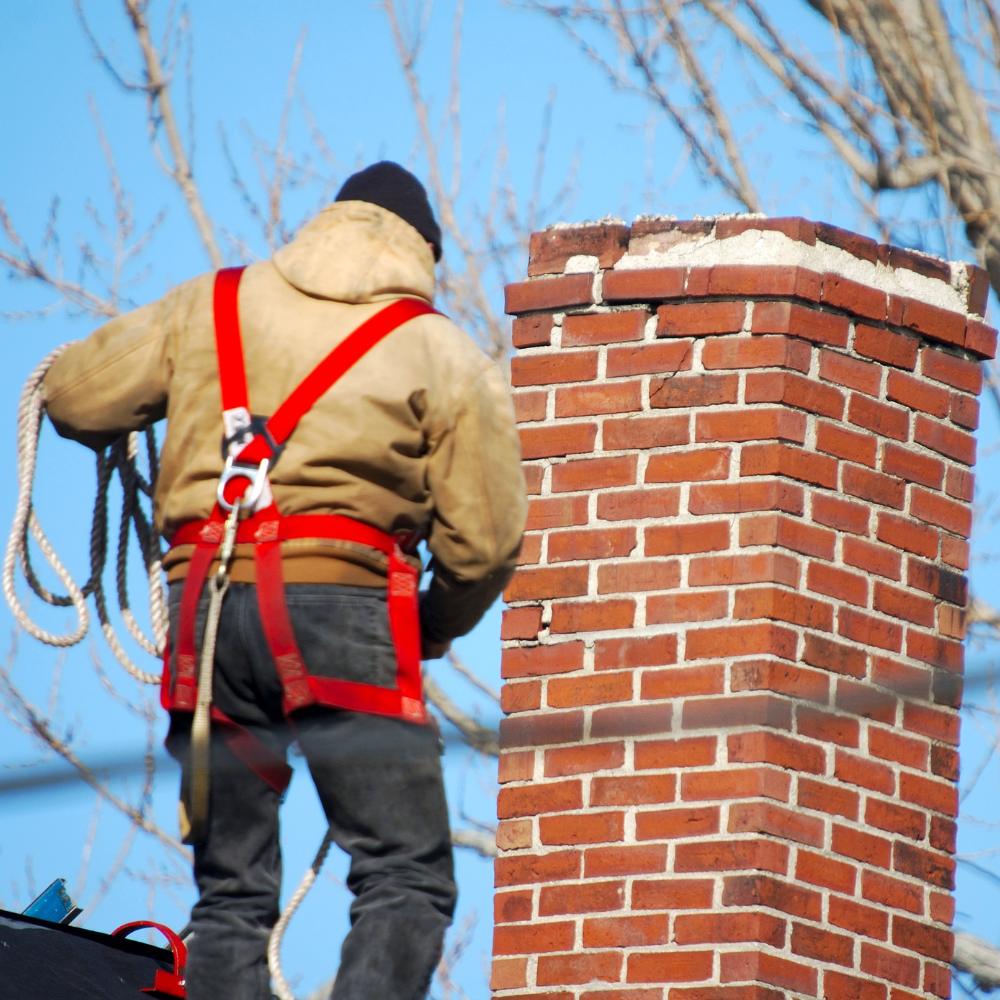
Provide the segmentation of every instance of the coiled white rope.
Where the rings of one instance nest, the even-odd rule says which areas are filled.
[[[4,595],[18,624],[42,643],[67,648],[82,641],[90,627],[86,596],[93,595],[101,629],[118,662],[134,677],[145,684],[158,684],[161,675],[142,670],[129,658],[110,620],[102,581],[107,556],[108,489],[114,473],[118,472],[123,490],[116,568],[116,589],[121,612],[127,628],[142,648],[153,655],[160,655],[166,641],[167,615],[161,573],[160,539],[150,517],[142,508],[142,496],[152,500],[157,466],[155,438],[150,430],[145,433],[150,472],[148,482],[138,470],[139,433],[132,433],[97,455],[97,487],[90,543],[90,579],[82,587],[76,584],[45,534],[33,510],[33,492],[44,403],[41,385],[47,370],[68,345],[64,345],[50,353],[32,373],[26,383],[18,406],[18,497],[4,558],[2,583]],[[134,527],[148,576],[152,637],[147,637],[139,627],[128,603],[126,567],[130,533]],[[51,606],[73,606],[77,618],[76,627],[64,634],[51,633],[34,622],[16,594],[15,577],[18,564],[34,594]],[[54,594],[43,585],[34,572],[29,554],[29,533],[66,590],[66,595]]]
[[[272,979],[272,986],[279,1000],[296,1000],[283,974],[280,963],[280,954],[283,937],[289,923],[315,882],[322,867],[332,844],[332,834],[329,829],[312,863],[303,877],[299,885],[290,898],[272,931],[268,942],[267,955],[268,964]]]

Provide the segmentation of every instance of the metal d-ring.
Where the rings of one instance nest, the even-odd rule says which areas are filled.
[[[263,495],[267,484],[267,474],[270,463],[269,459],[263,459],[256,468],[236,462],[230,455],[226,460],[217,488],[217,501],[222,510],[233,511],[235,504],[226,499],[225,492],[226,487],[231,480],[241,478],[249,480],[250,484],[238,501],[242,509],[252,512]]]

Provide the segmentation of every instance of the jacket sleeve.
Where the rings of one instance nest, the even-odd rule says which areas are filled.
[[[469,631],[499,596],[515,568],[526,517],[527,503],[518,435],[507,385],[498,367],[485,361],[478,378],[467,383],[459,407],[447,431],[431,444],[427,474],[434,504],[434,515],[428,545],[433,557],[431,582],[421,601],[421,628],[430,641],[448,641]]]
[[[98,450],[108,445],[122,434],[139,429],[165,416],[169,375],[165,332],[160,321],[161,303],[154,303],[115,318],[83,340],[71,344],[52,364],[43,380],[43,391],[48,415],[59,434]]]

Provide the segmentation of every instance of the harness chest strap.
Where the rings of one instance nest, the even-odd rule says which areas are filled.
[[[254,544],[258,601],[265,634],[283,686],[285,712],[316,703],[400,717],[416,722],[426,721],[420,674],[420,644],[417,605],[419,573],[404,557],[396,537],[343,515],[280,515],[267,487],[263,494],[267,502],[237,528],[237,542]],[[398,663],[395,689],[311,675],[297,647],[285,600],[280,543],[291,538],[337,539],[369,546],[388,556],[387,601],[390,627]],[[434,311],[427,303],[412,299],[397,300],[367,320],[335,348],[313,370],[265,423],[250,417],[236,296],[242,269],[221,270],[216,277],[214,306],[221,392],[230,465],[237,471],[229,480],[251,479],[259,462],[274,462],[301,417],[340,377],[382,339],[407,320]],[[222,539],[224,512],[218,503],[207,520],[183,525],[172,538],[173,545],[195,544],[182,594],[176,642],[176,677],[170,677],[168,656],[161,698],[166,708],[191,711],[196,703],[197,677],[196,615],[201,591]]]

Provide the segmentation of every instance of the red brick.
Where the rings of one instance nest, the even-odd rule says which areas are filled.
[[[499,791],[497,814],[500,819],[504,819],[535,815],[548,812],[561,812],[582,808],[582,786],[578,779],[556,782],[549,782],[521,787],[505,787]]]
[[[541,707],[541,681],[536,681],[516,683],[508,682],[503,687],[500,700],[501,708],[507,714],[518,712],[537,710]]]
[[[575,932],[575,924],[570,921],[543,921],[524,926],[497,926],[494,930],[494,955],[499,955],[528,954],[565,951],[573,947]]]
[[[714,301],[710,302],[689,302],[660,306],[657,311],[657,336],[665,337],[738,333],[743,327],[747,304],[742,301]],[[787,332],[782,329],[772,332]]]
[[[879,321],[885,321],[887,314],[887,296],[884,292],[834,273],[823,274],[822,300],[825,304],[848,311],[856,315]]]
[[[919,986],[921,962],[917,959],[903,956],[898,953],[870,943],[861,942],[861,971],[875,977],[888,980],[905,986],[914,987]]]
[[[598,594],[625,593],[675,589],[680,584],[680,564],[678,560],[631,561],[601,565],[598,569]]]
[[[867,654],[856,647],[843,644],[822,636],[807,635],[802,659],[807,663],[843,674],[861,678],[865,676],[867,669]]]
[[[914,839],[922,839],[926,832],[926,817],[924,813],[892,802],[886,802],[875,799],[868,799],[863,820],[869,826]]]
[[[970,537],[972,522],[972,510],[968,504],[953,501],[915,487],[911,490],[909,509],[911,515],[921,521],[938,526],[966,538]]]
[[[903,801],[932,810],[950,817],[957,815],[958,801],[957,787],[950,781],[943,782],[902,771],[900,778],[899,798]]]
[[[835,823],[833,826],[831,847],[834,852],[871,866],[889,869],[891,860],[892,842],[888,839],[840,825]]]
[[[817,996],[818,973],[815,968],[795,962],[761,951],[755,949],[732,953],[724,953],[721,957],[721,978],[723,982],[742,981],[749,979],[763,982],[802,994]]]
[[[976,444],[974,436],[964,431],[958,430],[937,422],[921,414],[917,414],[914,435],[916,441],[937,452],[969,466],[974,464],[976,456]]]
[[[965,345],[966,350],[976,354],[985,359],[991,359],[995,357],[997,352],[997,331],[992,326],[970,319],[966,322]]]
[[[651,314],[646,310],[626,310],[624,311],[568,315],[563,319],[561,342],[562,347],[584,346],[642,340],[645,324]]]
[[[868,583],[867,577],[840,569],[823,562],[809,562],[807,577],[807,586],[809,590],[842,600],[860,607],[867,607]]]
[[[845,746],[854,747],[859,746],[859,725],[857,720],[844,716],[819,711],[804,706],[797,712],[797,730],[802,735],[835,743]]]
[[[646,608],[646,620],[648,624],[683,623],[717,620],[729,616],[729,596],[727,591],[696,591],[653,596],[647,597]]]
[[[887,615],[929,627],[933,627],[935,619],[935,602],[917,596],[910,592],[892,587],[880,581],[875,581],[873,605],[875,610]]]
[[[870,754],[881,759],[892,760],[909,767],[919,770],[926,770],[928,765],[929,747],[925,740],[910,738],[897,731],[879,729],[878,727],[868,727],[868,749]]]
[[[711,979],[714,956],[714,951],[682,951],[662,951],[650,953],[637,952],[629,955],[627,965],[627,981],[631,983],[674,983]]]
[[[885,437],[891,437],[901,441],[907,441],[909,434],[910,414],[908,410],[878,402],[863,395],[852,393],[848,404],[847,417],[849,422]]]
[[[677,659],[677,636],[664,634],[647,637],[637,637],[598,639],[595,644],[595,669],[599,670],[659,666],[675,663]]]
[[[720,831],[720,811],[718,807],[696,806],[698,807],[683,807],[663,810],[644,810],[636,813],[636,839],[640,841],[698,837],[716,834]]]
[[[677,298],[683,296],[687,270],[682,267],[671,268],[625,269],[607,271],[602,277],[602,296],[606,302],[642,302],[659,299]]]
[[[857,820],[860,798],[858,793],[850,789],[805,778],[800,778],[798,784],[797,804],[802,808],[838,815],[850,820]]]
[[[819,774],[825,771],[826,754],[823,747],[767,731],[734,734],[727,737],[729,763],[763,763],[775,765],[791,771]]]
[[[941,816],[932,816],[929,840],[932,847],[953,856],[957,848],[957,822],[953,819]]]
[[[973,500],[974,492],[974,475],[970,470],[956,466],[950,466],[947,471],[945,482],[945,492],[954,499],[969,503]]]
[[[511,362],[511,382],[513,386],[545,385],[559,383],[586,381],[594,379],[597,373],[597,351],[577,351],[573,352],[516,355]]]
[[[771,914],[757,913],[705,913],[701,914],[682,914],[675,918],[672,940],[681,945],[753,942],[779,948],[785,943],[786,921]]]
[[[540,855],[522,855],[503,857],[498,857],[495,862],[495,886],[500,887],[514,885],[538,883],[544,884],[556,881],[570,879],[579,879],[581,874],[581,853],[578,849],[545,853]]]
[[[805,373],[809,370],[811,359],[811,349],[809,345],[795,338],[783,336],[734,336],[714,338],[705,342],[702,351],[702,366],[709,370],[717,369],[744,370],[749,368],[772,367],[792,369]]]
[[[782,553],[772,552],[764,552],[752,554],[696,557],[690,560],[688,572],[688,585],[694,587],[768,582],[782,584],[794,588],[798,586],[800,572],[798,560]]]
[[[938,887],[949,890],[954,889],[955,861],[953,857],[925,850],[912,844],[896,840],[893,851],[893,870],[921,880]]]
[[[726,770],[688,771],[681,775],[681,799],[686,802],[721,799],[731,802],[738,799],[755,798],[768,798],[783,802],[789,801],[790,777],[787,773],[760,766],[745,768],[730,768]]]
[[[925,376],[976,396],[981,392],[983,380],[982,366],[979,362],[968,360],[925,345],[921,351],[921,373]]]
[[[790,728],[791,718],[790,704],[787,700],[767,694],[740,694],[729,697],[716,697],[700,699],[690,699],[685,702],[682,713],[683,727],[687,729],[700,728],[712,728],[741,725],[759,725],[786,730]]]
[[[659,804],[673,801],[675,797],[676,779],[675,775],[628,775],[612,777],[595,777],[591,779],[589,805],[594,806],[609,806],[618,805],[627,806],[643,804]]]
[[[829,560],[833,559],[837,536],[835,532],[805,524],[799,519],[772,514],[744,519],[740,521],[740,545],[744,547],[757,546],[775,546],[792,549],[797,552]]]
[[[556,390],[555,415],[559,418],[603,414],[635,412],[641,409],[641,383],[636,380],[628,382],[603,382],[593,385],[572,386]]]
[[[550,631],[559,634],[632,628],[634,622],[635,612],[635,601],[620,599],[593,602],[561,602],[553,604]]]
[[[881,469],[887,474],[900,477],[910,482],[920,483],[933,489],[940,489],[944,478],[944,462],[927,455],[913,450],[912,446],[903,447],[887,443],[882,456]]]
[[[535,750],[523,750],[521,751],[509,751],[502,755],[498,764],[498,780],[500,784],[522,781],[529,781],[533,779],[535,770]]]
[[[505,313],[516,314],[539,310],[555,310],[573,306],[588,305],[593,301],[592,291],[594,279],[594,274],[585,273],[533,280],[509,284],[505,288]]]
[[[902,510],[904,506],[906,493],[906,484],[904,480],[868,470],[858,466],[848,465],[842,471],[842,490],[848,494],[873,503]]]
[[[777,232],[782,233],[794,241],[815,246],[816,238],[816,224],[799,217],[776,217],[764,218],[757,216],[736,216],[725,218],[720,218],[715,221],[715,238],[722,240],[748,232]]]
[[[539,828],[541,843],[548,846],[578,845],[613,842],[620,842],[624,835],[624,814],[620,812],[572,814],[556,816],[544,816],[539,818]],[[571,941],[568,945],[553,950],[565,950],[565,947],[572,947]]]
[[[836,489],[838,478],[838,462],[804,449],[776,443],[744,447],[741,455],[740,474],[744,477],[767,475],[781,475],[791,479]]]
[[[728,479],[732,449],[728,448],[702,448],[697,450],[686,449],[681,452],[650,455],[645,475],[645,483],[678,483]]]
[[[611,521],[653,518],[664,519],[676,516],[679,510],[680,498],[680,488],[652,489],[646,487],[634,490],[619,490],[599,494],[597,502],[597,519]]]
[[[550,562],[561,562],[575,560],[588,560],[621,557],[629,555],[634,549],[637,543],[636,530],[631,527],[607,527],[598,529],[571,529],[550,532],[548,539],[548,557]]]
[[[724,520],[717,520],[686,524],[652,526],[646,529],[644,554],[648,556],[689,554],[723,550],[728,549],[730,544],[730,523]]]
[[[887,512],[879,512],[876,536],[878,540],[896,548],[933,558],[938,552],[938,534],[934,530]]]
[[[979,401],[973,397],[962,394],[953,393],[949,412],[950,418],[955,424],[974,431],[979,425],[980,409]]]
[[[739,375],[710,375],[678,376],[674,375],[661,378],[651,378],[649,388],[650,406],[655,409],[672,408],[683,408],[687,409],[737,403]]]
[[[846,348],[848,341],[849,321],[846,317],[787,302],[758,302],[753,305],[752,331],[756,333],[788,333],[809,340]]]
[[[886,940],[888,933],[889,919],[884,910],[864,905],[854,900],[849,900],[834,896],[829,896],[829,922],[837,926],[863,936],[877,940]]]
[[[949,892],[930,892],[930,898],[929,915],[932,919],[950,926],[954,923],[956,909],[954,896]]]
[[[530,920],[532,915],[532,895],[531,890],[525,891],[499,892],[494,894],[494,917],[495,923],[521,922]]]
[[[596,739],[620,736],[662,735],[671,731],[672,721],[672,707],[668,704],[648,704],[594,709],[592,716],[591,736]]]
[[[540,986],[558,985],[560,986],[596,982],[617,982],[620,978],[623,959],[621,953],[617,951],[591,952],[579,954],[572,953],[561,955],[541,955],[537,961],[536,983]]]
[[[724,669],[722,663],[713,665],[681,668],[676,666],[667,669],[645,671],[641,677],[640,696],[643,700],[658,700],[685,697],[693,695],[723,694],[725,683]]]
[[[837,964],[849,967],[853,967],[853,938],[825,929],[801,924],[793,924],[791,938],[791,949],[793,954],[823,962]]]
[[[878,260],[881,247],[876,241],[870,238],[861,236],[854,232],[826,223],[816,223],[816,230],[817,241],[841,248],[861,260],[867,260],[874,263]]]
[[[694,737],[678,739],[646,741],[635,743],[634,756],[636,769],[657,769],[677,767],[691,767],[706,766],[715,762],[717,741],[714,737]]]
[[[798,886],[791,885],[786,881],[762,875],[725,877],[722,901],[724,906],[756,907],[762,906],[816,921],[821,920],[822,906],[822,897],[820,893]]]
[[[588,743],[580,746],[552,748],[544,751],[544,777],[561,777],[569,775],[594,773],[593,772],[620,768],[624,761],[624,746],[623,742],[599,743]]]
[[[873,660],[871,681],[901,697],[925,700],[930,698],[932,672],[923,667],[913,665],[894,657],[875,656]]]
[[[921,411],[942,418],[948,415],[951,403],[951,393],[927,381],[896,371],[889,371],[886,391],[888,400],[901,403],[912,409]]]
[[[800,848],[798,854],[795,875],[797,880],[820,886],[849,895],[854,894],[857,872],[855,866],[834,860]]]
[[[749,655],[760,653],[772,654],[790,660],[795,658],[796,637],[794,631],[769,623],[750,625],[713,627],[688,630],[686,637],[686,657],[691,660],[724,656]]]
[[[784,372],[748,373],[746,377],[745,403],[780,402],[789,406],[837,419],[842,418],[844,407],[844,395],[840,390],[794,373]]]
[[[536,498],[529,501],[528,509],[527,530],[532,531],[563,527],[576,526],[586,524],[588,520],[588,498],[584,496]]]
[[[906,582],[908,587],[928,593],[957,606],[964,607],[968,596],[968,583],[964,574],[954,572],[912,557],[907,560],[907,573]]]
[[[632,884],[632,906],[636,909],[670,910],[687,909],[705,909],[711,906],[714,888],[714,879],[705,879],[666,878],[660,879],[635,880]]]
[[[636,416],[604,420],[602,440],[606,450],[649,449],[688,444],[690,440],[689,419],[686,415],[668,416],[640,417]]]
[[[597,917],[583,920],[583,948],[627,948],[648,946],[661,944],[668,939],[668,914],[656,915]]]
[[[952,269],[949,262],[930,256],[919,251],[890,246],[887,263],[891,268],[912,270],[916,273],[950,285],[952,281]]]
[[[833,626],[833,607],[825,602],[777,587],[761,586],[749,588],[740,588],[736,593],[733,617],[737,620],[765,618],[800,625],[806,628],[830,631]]]
[[[697,841],[689,843],[680,843],[675,846],[675,861],[674,870],[678,872],[748,870],[763,871],[781,875],[787,874],[789,849],[784,845],[762,840],[745,840],[723,841],[714,840],[707,842]]]
[[[553,316],[546,314],[514,319],[512,325],[512,343],[515,348],[524,348],[550,345],[553,326]]]
[[[835,424],[819,421],[817,424],[816,447],[819,451],[831,455],[872,468],[876,465],[878,442],[877,437],[852,431]]]
[[[504,750],[514,747],[541,746],[548,744],[566,743],[581,740],[583,733],[583,713],[579,711],[563,712],[546,711],[538,714],[524,715],[502,719],[500,723],[500,747]]]
[[[732,665],[730,676],[731,689],[734,693],[749,690],[764,690],[787,695],[799,699],[824,703],[828,700],[829,678],[823,671],[810,670],[799,664],[792,664],[770,659],[743,660]]]
[[[557,597],[580,596],[587,594],[589,569],[586,565],[518,570],[503,594],[506,601],[513,602],[535,600]]]
[[[821,820],[767,803],[759,802],[744,803],[734,802],[730,807],[728,833],[758,833],[813,846],[819,848],[823,846],[825,823]]]
[[[782,479],[770,480],[760,480],[690,486],[688,509],[691,514],[704,515],[779,510],[794,514],[801,514],[804,507],[803,489]]]
[[[844,537],[843,542],[843,561],[848,564],[886,578],[899,581],[902,570],[902,560],[899,553],[884,545],[870,543],[860,539]]]
[[[897,652],[902,651],[902,628],[894,622],[847,608],[841,608],[838,613],[837,632],[842,636],[856,642]]]
[[[501,640],[526,639],[534,639],[542,629],[541,616],[542,609],[538,607],[506,608],[503,613],[501,628]]]
[[[834,777],[843,783],[865,788],[890,796],[894,794],[896,787],[895,776],[891,768],[883,764],[850,754],[838,748],[835,758]]]
[[[692,268],[689,273],[686,291],[689,296],[696,295],[758,297],[797,297],[816,302],[820,299],[822,278],[817,273],[802,267],[765,265],[739,265],[719,264],[710,267]]]
[[[691,370],[695,344],[690,340],[677,340],[666,342],[644,343],[626,347],[610,348],[607,353],[606,374],[608,378],[646,374],[667,374]]]
[[[869,362],[865,362],[840,353],[827,350],[820,350],[820,368],[819,373],[821,378],[839,385],[859,391],[874,397],[879,396],[881,381],[881,367]]]
[[[526,491],[529,496],[535,496],[541,493],[544,471],[545,471],[541,464],[531,465],[526,463],[523,467],[526,486]],[[522,545],[521,562],[536,561],[538,559],[530,560],[526,557],[525,552],[527,545]],[[536,535],[535,541],[540,544],[540,541]],[[526,542],[531,540],[526,538]]]
[[[550,679],[546,689],[547,705],[556,708],[563,708],[584,706],[631,700],[634,675],[630,670],[619,672],[604,672],[599,674],[580,677]]]
[[[545,389],[536,391],[519,391],[512,394],[515,416],[516,420],[520,423],[544,420],[546,416],[548,393]]]
[[[570,492],[633,485],[636,481],[637,457],[633,455],[571,460],[553,467],[552,474],[552,488],[554,492]]]
[[[533,276],[562,271],[570,257],[579,255],[596,256],[600,268],[609,268],[624,254],[628,244],[629,228],[622,223],[596,223],[570,227],[553,227],[530,234],[528,275]]]
[[[584,875],[587,879],[611,876],[642,874],[661,874],[666,871],[667,849],[666,845],[618,845],[607,847],[592,847],[585,850]]]
[[[528,676],[550,675],[576,670],[582,668],[584,646],[582,640],[543,645],[508,648],[503,651],[501,662],[501,676],[505,679]]]
[[[514,959],[493,959],[490,982],[491,990],[506,990],[527,986],[527,958],[516,958]]]
[[[901,325],[911,328],[931,338],[964,347],[965,335],[965,318],[962,314],[927,304],[918,300],[906,298],[903,301]]]
[[[625,882],[620,880],[599,882],[589,882],[543,886],[539,895],[539,916],[556,916],[568,914],[606,912],[623,908],[625,897]]]
[[[917,338],[891,332],[887,330],[858,324],[856,329],[854,343],[855,352],[896,367],[912,371],[916,365],[919,342]]]

